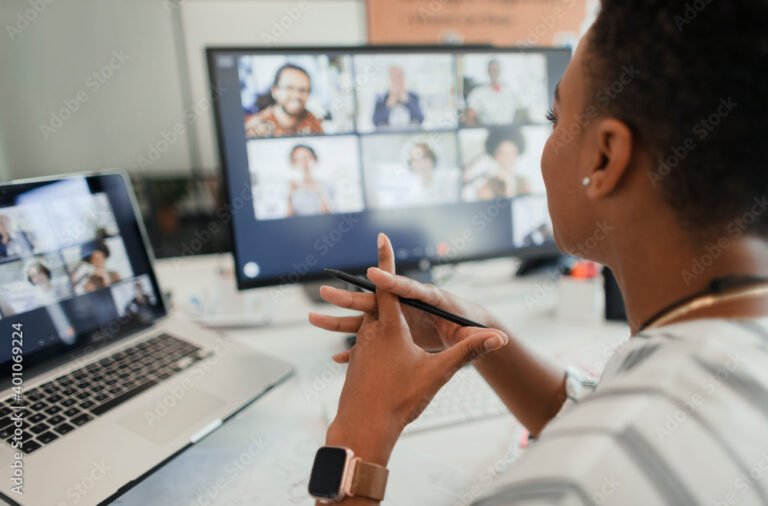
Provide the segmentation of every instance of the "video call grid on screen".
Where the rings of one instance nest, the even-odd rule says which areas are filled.
[[[162,308],[146,260],[136,254],[140,245],[136,233],[123,216],[122,229],[108,193],[112,191],[114,199],[127,199],[123,188],[98,188],[98,177],[77,177],[4,187],[0,209],[0,321],[6,326],[20,322],[25,329],[24,351],[31,365],[38,357],[37,353],[76,347],[88,332],[122,319],[121,326],[150,322],[162,313]],[[120,175],[104,175],[104,181],[115,181]],[[5,362],[7,353],[0,353],[0,361]]]
[[[250,218],[244,219],[245,210],[238,210],[234,219],[236,256],[240,257],[238,222],[263,223],[290,219],[294,222],[306,217],[363,213],[394,217],[399,210],[428,214],[433,209],[526,197],[528,216],[547,215],[544,198],[544,186],[540,171],[540,156],[551,129],[546,117],[555,87],[571,55],[568,49],[527,49],[424,47],[412,48],[368,47],[356,48],[208,49],[212,88],[216,99],[220,147],[231,201],[239,195],[249,202]],[[509,216],[509,245],[497,247],[506,250],[544,245],[531,241],[533,236],[551,242],[550,223],[526,224]],[[487,250],[461,256],[492,256]],[[517,226],[531,229],[511,232],[513,220]],[[260,265],[251,277],[263,276]]]

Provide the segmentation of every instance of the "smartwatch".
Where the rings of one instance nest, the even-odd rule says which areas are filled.
[[[351,449],[341,447],[325,446],[318,450],[315,457],[308,488],[310,495],[322,503],[331,503],[338,502],[347,497],[353,496],[362,497],[379,501],[383,500],[389,471],[384,467],[373,463],[363,462],[360,458],[356,457]]]

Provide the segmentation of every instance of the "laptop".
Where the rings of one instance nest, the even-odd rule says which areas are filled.
[[[6,468],[0,480],[0,498],[15,504],[32,505],[97,504],[115,498],[176,454],[205,437],[241,409],[291,374],[291,367],[283,361],[263,355],[170,314],[152,266],[153,259],[127,177],[120,173],[100,173],[4,183],[0,184],[0,352],[3,387],[0,397],[0,460]]]

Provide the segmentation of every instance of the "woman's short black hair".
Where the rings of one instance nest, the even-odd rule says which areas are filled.
[[[526,148],[526,144],[524,136],[518,127],[492,127],[489,130],[485,143],[485,150],[488,155],[494,156],[500,144],[504,142],[512,142],[518,149],[519,154],[522,154]]]
[[[768,77],[768,0],[602,0],[602,8],[586,40],[585,68],[588,86],[586,117],[609,115],[627,122],[640,145],[655,158],[655,166],[649,175],[651,181],[662,193],[686,227],[702,236],[727,233],[748,233],[768,237],[768,155],[763,143],[763,126],[768,120],[768,93],[765,82]]]

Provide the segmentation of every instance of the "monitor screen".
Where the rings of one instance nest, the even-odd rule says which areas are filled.
[[[367,47],[356,48],[208,49],[208,59],[222,166],[230,209],[238,287],[243,288],[303,281],[321,277],[325,267],[359,271],[376,263],[375,237],[380,230],[391,235],[399,267],[407,268],[509,255],[552,254],[555,250],[539,159],[552,127],[545,118],[556,86],[571,56],[568,49],[461,47]]]
[[[25,374],[40,366],[62,362],[76,354],[91,350],[152,324],[165,310],[135,213],[126,179],[119,173],[0,184],[0,326],[9,343],[0,350],[3,380],[8,380],[15,365],[12,355],[13,347],[21,347]]]

